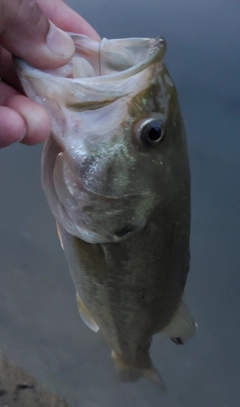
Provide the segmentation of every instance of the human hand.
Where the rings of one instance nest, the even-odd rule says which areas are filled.
[[[0,0],[0,77],[3,81],[0,81],[0,147],[5,147],[17,141],[30,145],[43,141],[49,134],[51,130],[50,118],[44,109],[26,97],[21,89],[11,57],[11,53],[24,59],[38,69],[54,69],[67,63],[71,58],[74,51],[74,45],[72,39],[63,30],[87,35],[96,40],[101,40],[96,32],[88,23],[61,0]]]

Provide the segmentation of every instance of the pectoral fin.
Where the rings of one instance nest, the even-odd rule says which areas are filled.
[[[83,321],[92,331],[97,332],[99,331],[99,327],[98,326],[89,313],[87,309],[81,300],[78,294],[76,294],[76,298],[79,312],[81,317]]]
[[[58,238],[59,238],[60,244],[63,250],[64,250],[62,236],[60,228],[58,224],[59,223],[56,223]]]
[[[99,331],[99,327],[91,316],[89,312],[81,300],[78,294],[76,294],[76,297],[78,309],[81,317],[83,321],[92,331],[97,332]],[[64,250],[62,235],[61,230],[57,222],[57,232],[62,249]]]
[[[195,321],[189,311],[186,305],[182,300],[177,311],[175,315],[168,326],[162,332],[169,336],[172,341],[177,344],[183,344],[195,333],[197,326],[196,322]]]

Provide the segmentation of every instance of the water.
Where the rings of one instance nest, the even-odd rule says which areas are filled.
[[[239,157],[240,145],[239,131],[240,127],[240,86],[239,73],[240,57],[239,48],[240,28],[239,24],[240,2],[218,0],[195,2],[188,0],[139,1],[92,0],[88,1],[69,1],[102,35],[111,38],[134,36],[152,37],[162,35],[166,38],[168,47],[166,62],[177,86],[188,136],[192,178],[192,200],[191,271],[186,289],[187,302],[199,325],[198,333],[185,347],[177,347],[165,338],[155,337],[152,348],[152,357],[168,386],[168,396],[162,396],[155,387],[145,381],[130,385],[119,383],[112,364],[108,347],[101,335],[94,335],[81,321],[77,311],[73,286],[55,231],[55,224],[46,203],[40,184],[40,162],[41,146],[31,147],[16,145],[0,151],[0,209],[1,213],[0,224],[1,241],[0,252],[1,281],[0,288],[0,349],[15,362],[26,369],[50,389],[67,398],[73,405],[87,407],[118,407],[122,406],[155,407],[205,406],[218,407],[234,407],[239,405],[240,391],[239,385],[240,367],[240,329],[239,320],[240,252],[239,248],[240,228],[239,204],[240,200],[240,161]]]

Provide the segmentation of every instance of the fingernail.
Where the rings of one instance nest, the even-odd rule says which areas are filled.
[[[26,137],[27,133],[27,129],[25,127],[24,131],[19,139],[16,140],[16,142],[20,142]]]
[[[50,29],[47,36],[46,41],[48,48],[54,53],[58,56],[59,56],[63,58],[67,58],[71,56],[74,52],[75,48],[74,44],[72,40],[68,34],[55,26],[55,25],[50,22]]]

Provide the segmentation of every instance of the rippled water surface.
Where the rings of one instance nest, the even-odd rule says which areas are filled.
[[[55,223],[47,206],[40,184],[40,164],[41,146],[31,147],[15,145],[0,152],[0,184],[1,188],[0,211],[0,231],[1,235],[0,256],[1,277],[0,288],[0,349],[15,362],[26,369],[50,389],[62,395],[75,406],[92,407],[158,407],[192,406],[231,407],[239,406],[240,392],[239,382],[240,372],[240,326],[239,322],[240,302],[239,292],[240,288],[240,180],[240,84],[239,73],[240,3],[233,0],[226,1],[218,0],[195,2],[188,0],[137,0],[126,1],[104,0],[72,1],[68,3],[85,17],[104,36],[111,38],[134,36],[151,37],[162,35],[166,38],[168,47],[166,62],[178,89],[184,119],[187,131],[192,175],[192,200],[191,271],[186,289],[187,302],[199,325],[197,335],[183,347],[177,347],[167,339],[155,336],[152,348],[152,357],[168,386],[168,395],[163,397],[153,385],[142,381],[135,384],[121,384],[117,379],[108,347],[101,335],[94,335],[81,321],[77,311],[73,286],[55,231]]]

